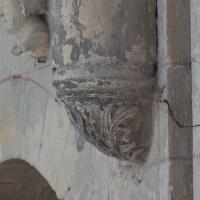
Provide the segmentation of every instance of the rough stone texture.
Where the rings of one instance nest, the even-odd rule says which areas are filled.
[[[57,200],[55,193],[41,175],[31,166],[25,162],[24,161],[16,160],[10,160],[0,165],[0,199],[5,200]]]

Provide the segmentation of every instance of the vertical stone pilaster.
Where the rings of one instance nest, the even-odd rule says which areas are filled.
[[[191,93],[192,89],[191,82],[191,36],[190,21],[191,17],[190,12],[190,1],[178,1],[170,0],[164,1],[160,0],[159,5],[163,5],[165,8],[165,12],[159,12],[158,20],[160,29],[159,30],[159,69],[164,72],[166,79],[166,88],[164,96],[162,98],[166,100],[168,111],[168,130],[167,134],[168,138],[168,151],[169,173],[169,199],[174,200],[193,200],[193,185],[192,178],[193,174],[192,163],[192,149],[193,145],[192,126],[192,102]],[[158,5],[158,10],[161,9]]]

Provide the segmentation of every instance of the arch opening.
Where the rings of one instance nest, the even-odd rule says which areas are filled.
[[[9,160],[4,162],[0,164],[0,199],[5,200],[58,200],[55,193],[48,183],[47,182],[40,174],[37,170],[26,162],[21,160],[15,159],[11,160]]]

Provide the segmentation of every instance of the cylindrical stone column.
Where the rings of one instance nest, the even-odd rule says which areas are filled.
[[[108,155],[113,156],[121,160],[126,160],[130,161],[143,160],[149,148],[151,141],[151,125],[152,121],[151,112],[152,97],[154,84],[154,77],[156,62],[156,0],[59,0],[52,0],[50,7],[50,20],[52,36],[52,61],[56,68],[53,85],[57,88],[57,95],[66,106],[66,108],[74,125],[87,141],[94,145],[101,151]]]

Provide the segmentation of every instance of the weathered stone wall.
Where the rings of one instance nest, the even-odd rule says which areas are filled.
[[[193,173],[192,158],[192,137],[194,133],[194,200],[199,199],[199,162],[198,155],[199,149],[198,128],[191,128],[192,123],[191,90],[190,53],[192,49],[193,75],[193,102],[194,124],[199,124],[199,95],[198,28],[199,22],[198,1],[192,0],[192,12],[190,12],[190,1],[178,1],[158,0],[158,73],[157,77],[158,85],[162,90],[158,101],[156,95],[153,107],[152,128],[153,132],[150,151],[147,160],[143,165],[126,163],[106,156],[100,152],[82,138],[69,121],[65,108],[59,101],[55,101],[55,89],[51,86],[52,79],[52,65],[35,65],[33,60],[26,55],[16,58],[9,53],[14,40],[1,27],[0,34],[0,55],[1,61],[0,70],[0,162],[13,158],[17,158],[25,160],[36,168],[47,180],[60,198],[68,200],[169,200],[193,200],[192,187],[192,177]],[[80,53],[74,43],[74,50],[66,45],[62,48],[52,52],[55,63],[62,59],[64,65],[72,58],[76,60]],[[61,31],[59,35],[66,34],[59,27],[60,23],[65,20],[72,11],[69,6],[67,11],[62,13],[53,13],[58,26],[53,27],[53,30]],[[115,0],[113,5],[109,5],[111,1],[99,1],[99,13],[105,11],[108,19],[112,9],[116,9]],[[116,52],[118,46],[110,48],[109,40],[103,40],[104,49],[111,49],[105,53],[121,55],[122,48]],[[96,4],[89,3],[86,11],[79,13],[82,22],[88,21],[86,17],[95,16],[89,8]],[[84,32],[84,38],[93,37],[91,29]],[[85,57],[81,57],[82,61],[87,60],[88,49],[83,48],[82,51]],[[64,26],[69,35],[73,33],[75,27]],[[142,8],[141,1],[132,1],[137,3],[135,9],[138,14],[137,6]],[[64,2],[68,6],[73,1],[56,1],[58,5]],[[190,38],[190,19],[192,15],[192,38]],[[105,35],[107,39],[110,27],[104,27]],[[58,45],[67,42],[57,38]],[[96,62],[100,57],[95,56],[91,58]],[[0,24],[3,28],[3,17],[0,17]],[[95,52],[105,54],[97,48]],[[138,26],[142,26],[139,21],[145,19],[138,19]],[[149,36],[146,32],[144,27],[145,38]],[[94,18],[94,25],[98,19]],[[77,35],[77,42],[81,35]],[[120,33],[122,30],[113,30]],[[124,39],[120,44],[124,45]],[[59,14],[63,14],[61,19]],[[107,24],[103,20],[102,24]],[[192,48],[190,47],[192,40]]]

